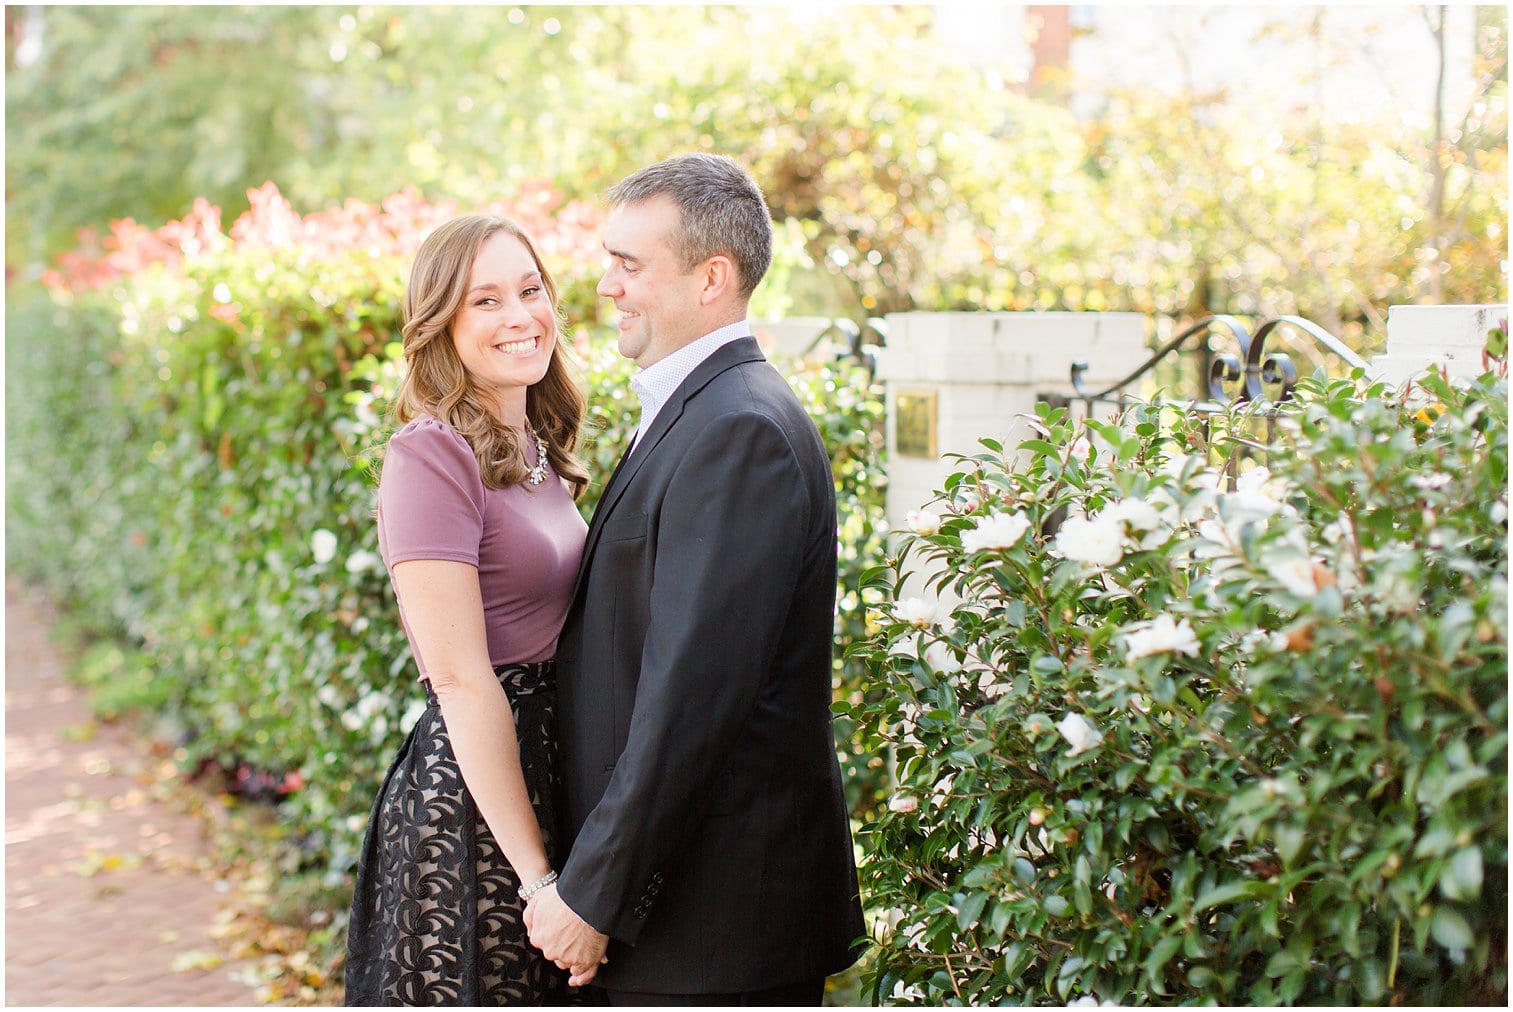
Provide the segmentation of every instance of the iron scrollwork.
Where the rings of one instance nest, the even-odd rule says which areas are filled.
[[[1233,341],[1236,351],[1211,354],[1207,372],[1207,402],[1197,406],[1213,410],[1250,402],[1281,403],[1290,397],[1300,375],[1288,352],[1266,350],[1267,339],[1281,333],[1299,333],[1353,368],[1366,368],[1366,363],[1340,340],[1305,318],[1287,315],[1265,319],[1252,333],[1242,320],[1230,315],[1215,315],[1195,321],[1156,350],[1149,359],[1130,374],[1102,390],[1089,390],[1085,377],[1091,365],[1084,360],[1072,363],[1069,380],[1075,394],[1065,400],[1082,400],[1090,410],[1094,403],[1117,401],[1126,396],[1126,390],[1169,357],[1208,341],[1216,333]],[[1310,358],[1318,362],[1316,349],[1303,345]],[[1268,396],[1268,388],[1277,392]]]

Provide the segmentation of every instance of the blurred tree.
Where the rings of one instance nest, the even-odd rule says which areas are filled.
[[[1158,314],[1301,312],[1352,338],[1380,331],[1386,305],[1435,294],[1446,301],[1487,301],[1506,293],[1506,11],[1479,13],[1481,87],[1468,110],[1453,110],[1436,140],[1403,128],[1390,108],[1343,123],[1318,104],[1272,125],[1226,94],[1116,93],[1090,115],[1025,95],[992,67],[970,66],[943,42],[926,7],[825,8],[625,7],[7,8],[8,266],[39,264],[73,242],[74,229],[129,215],[152,223],[184,214],[200,194],[235,214],[246,206],[244,190],[272,179],[296,206],[309,210],[350,197],[373,201],[410,183],[429,199],[476,204],[517,197],[528,180],[551,179],[567,196],[593,199],[625,172],[680,151],[726,151],[753,167],[781,224],[783,295],[770,304],[796,312],[872,316],[903,309],[1126,309]],[[1322,53],[1361,44],[1314,21],[1297,27]]]
[[[7,263],[17,257],[34,263],[70,244],[77,228],[102,228],[113,218],[130,217],[153,223],[183,215],[199,195],[234,212],[247,208],[245,190],[279,174],[291,162],[329,148],[330,126],[322,104],[308,97],[323,11],[317,8],[81,7],[7,8],[6,127]]]

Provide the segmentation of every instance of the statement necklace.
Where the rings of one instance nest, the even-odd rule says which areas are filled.
[[[539,431],[533,431],[532,435],[535,439],[537,452],[537,464],[528,471],[528,481],[530,485],[535,486],[540,485],[546,479],[547,448]]]

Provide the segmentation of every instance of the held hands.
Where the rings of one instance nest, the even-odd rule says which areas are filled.
[[[592,982],[600,965],[608,961],[605,955],[608,938],[581,919],[558,895],[556,884],[551,884],[532,895],[524,911],[524,921],[531,943],[543,952],[545,957],[571,973],[569,986],[579,987]]]

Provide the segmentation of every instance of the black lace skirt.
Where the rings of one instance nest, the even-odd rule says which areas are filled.
[[[349,1006],[478,1006],[563,1004],[566,999],[566,975],[530,945],[523,922],[524,903],[518,897],[519,882],[473,802],[463,782],[434,694],[425,682],[428,705],[390,769],[373,808],[359,865],[349,925],[345,1004]],[[494,670],[508,696],[515,719],[525,783],[543,835],[549,860],[558,864],[553,798],[557,773],[553,728],[554,683],[551,662],[502,665]]]

